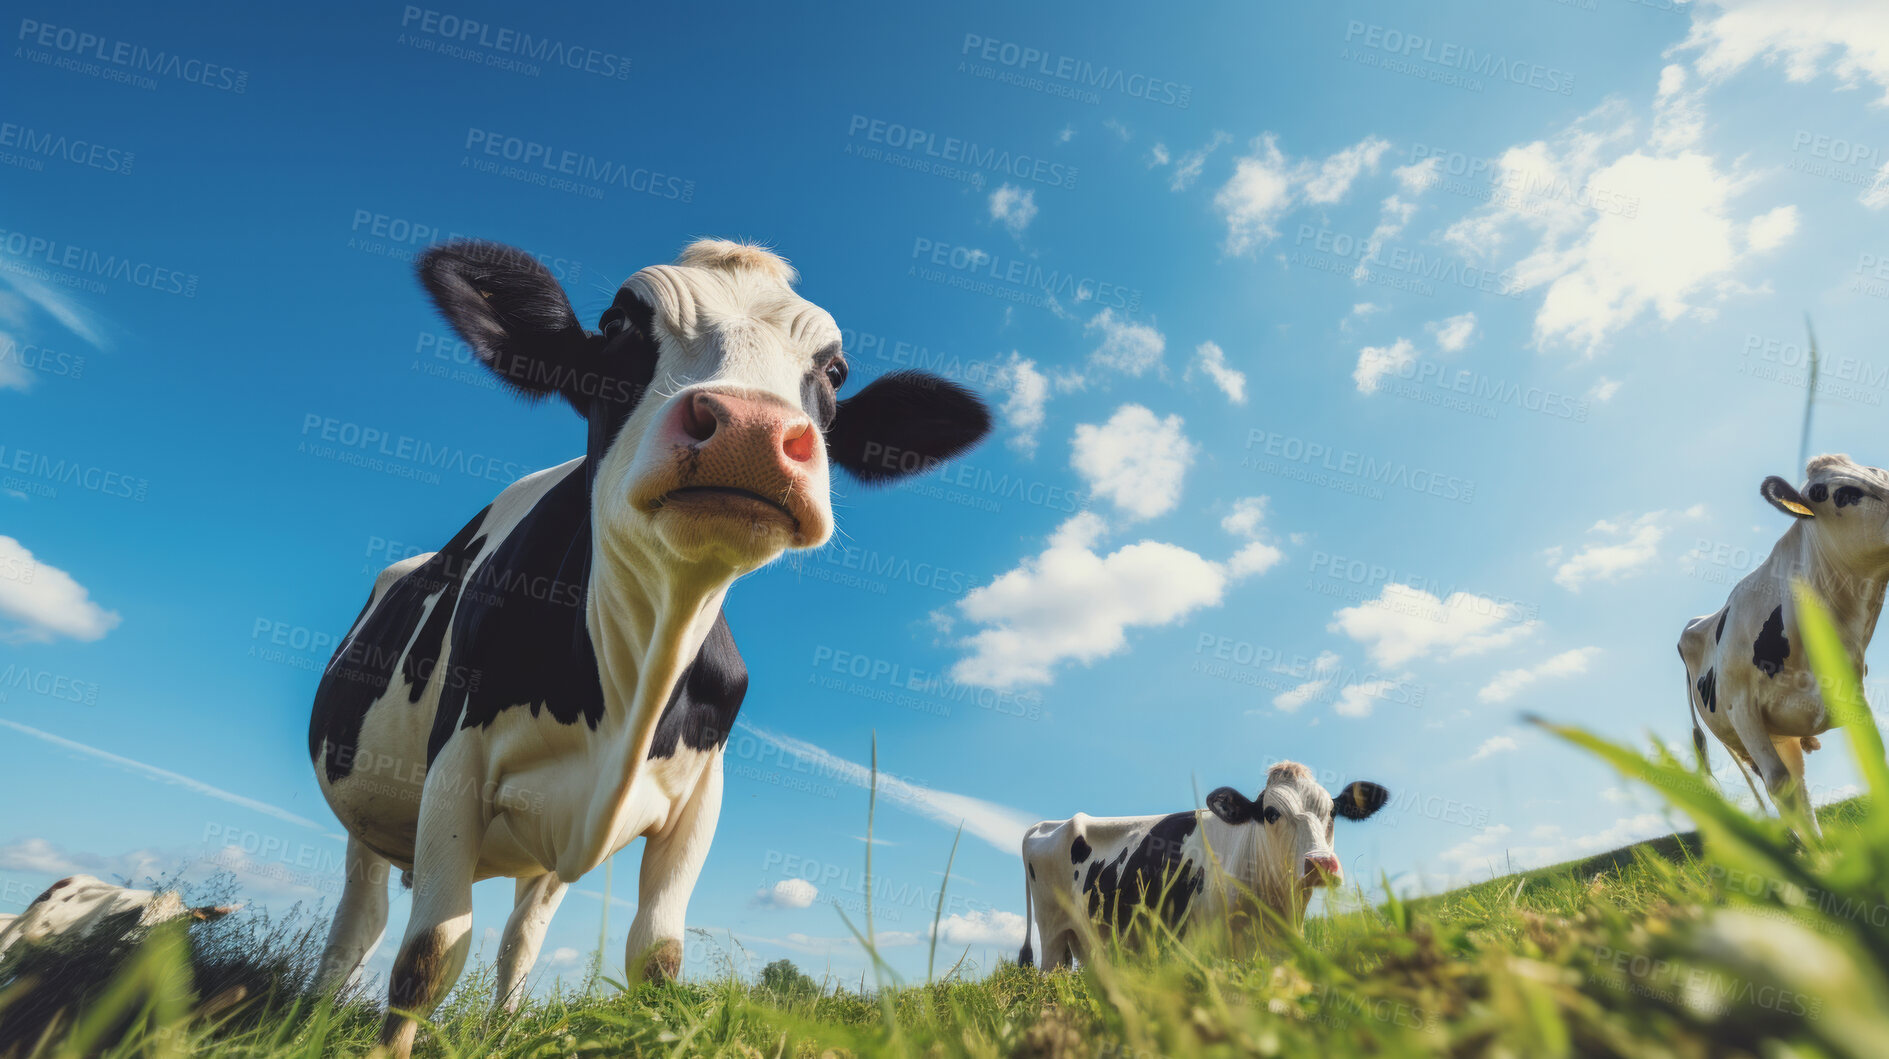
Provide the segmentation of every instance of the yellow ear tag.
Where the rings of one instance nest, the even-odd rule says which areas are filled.
[[[1815,512],[1809,508],[1805,506],[1783,498],[1778,498],[1779,504],[1794,513],[1807,517],[1815,517]]]

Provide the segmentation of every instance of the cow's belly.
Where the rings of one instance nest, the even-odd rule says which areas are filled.
[[[322,770],[316,769],[328,802],[348,832],[382,855],[405,867],[410,867],[427,766],[426,752],[437,694],[429,690],[418,703],[408,703],[404,685],[396,680],[387,694],[371,705],[364,718],[350,773],[330,784]]]

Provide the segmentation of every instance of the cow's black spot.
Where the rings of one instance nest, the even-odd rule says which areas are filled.
[[[1697,688],[1702,702],[1708,710],[1715,712],[1716,708],[1716,683],[1715,670],[1709,669],[1697,682]]]
[[[1082,836],[1077,836],[1074,840],[1071,847],[1071,857],[1072,863],[1079,863],[1088,858],[1092,849]]]
[[[321,761],[325,752],[325,773],[330,784],[352,773],[362,723],[368,708],[386,692],[394,669],[422,621],[428,598],[438,595],[449,613],[448,597],[456,599],[470,563],[486,542],[477,534],[490,510],[489,506],[465,525],[440,551],[392,585],[375,606],[371,596],[347,638],[329,661],[315,695],[309,733],[310,760]]]
[[[1126,848],[1104,868],[1102,861],[1093,862],[1081,886],[1088,898],[1089,915],[1104,915],[1118,931],[1128,928],[1135,909],[1151,901],[1159,901],[1156,911],[1168,924],[1178,924],[1194,896],[1204,888],[1205,872],[1203,866],[1190,864],[1186,858],[1185,842],[1198,826],[1198,813],[1191,812],[1166,815],[1134,847]]]
[[[1032,865],[1028,865],[1028,869],[1029,877],[1033,882],[1036,878],[1036,874],[1033,863]]]
[[[1822,502],[1828,497],[1828,488],[1826,484],[1820,482],[1810,487],[1807,492],[1808,498],[1815,502]],[[1839,497],[1841,494],[1841,490],[1839,490]]]
[[[1790,646],[1784,631],[1781,605],[1775,608],[1764,624],[1754,644],[1753,663],[1769,677],[1774,678],[1783,666],[1790,653]]]
[[[674,756],[678,742],[700,752],[725,744],[748,687],[748,675],[722,611],[718,615],[697,655],[678,680],[654,732],[648,757],[652,759]]]
[[[1728,606],[1720,615],[1715,632],[1715,644],[1721,640],[1724,629],[1729,612]]]
[[[490,725],[504,710],[527,706],[535,717],[543,710],[561,724],[585,723],[594,730],[604,715],[604,702],[595,655],[585,617],[591,554],[591,532],[586,468],[577,464],[538,500],[468,581],[451,629],[452,673],[445,679],[428,742],[429,766],[457,730]]]
[[[1863,490],[1858,487],[1846,485],[1835,490],[1834,496],[1836,508],[1841,508],[1860,503],[1864,496]]]

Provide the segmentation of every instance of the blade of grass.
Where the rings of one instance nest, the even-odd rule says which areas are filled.
[[[964,824],[961,821],[954,838],[940,890],[934,917],[927,969],[927,983],[932,982],[935,968],[935,957],[946,892]]]

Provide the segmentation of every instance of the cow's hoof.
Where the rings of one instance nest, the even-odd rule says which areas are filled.
[[[660,982],[673,980],[679,976],[682,963],[683,946],[679,939],[664,939],[651,946],[644,958],[643,976],[647,981]]]

